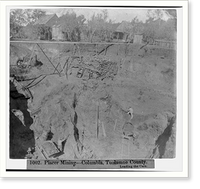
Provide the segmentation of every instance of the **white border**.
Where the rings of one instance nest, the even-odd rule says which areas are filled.
[[[146,1],[115,1],[114,3],[111,1],[98,1],[94,2],[88,1],[70,1],[66,2],[58,1],[57,2],[51,1],[47,2],[39,1],[31,1],[27,2],[19,1],[14,1],[2,2],[1,0],[0,14],[1,12],[1,26],[7,26],[8,30],[8,23],[6,23],[6,6],[12,6],[16,5],[19,6],[28,5],[26,6],[35,5],[100,5],[119,5],[126,6],[124,5],[133,6],[183,6],[183,23],[182,27],[183,35],[178,35],[178,48],[180,51],[178,63],[178,84],[178,108],[180,109],[177,113],[182,116],[177,116],[182,118],[177,122],[183,123],[179,127],[179,129],[182,125],[182,134],[177,137],[177,145],[181,145],[179,149],[183,149],[182,153],[176,153],[182,156],[178,158],[178,162],[174,164],[181,163],[181,169],[175,172],[166,172],[168,167],[173,160],[165,160],[161,159],[156,161],[156,167],[166,165],[166,167],[159,170],[162,172],[44,172],[6,172],[5,170],[7,166],[5,156],[1,156],[1,176],[8,177],[187,177],[188,175],[188,2],[186,1]],[[9,44],[6,40],[8,38],[6,30],[0,30],[1,44],[1,62],[5,68],[1,70],[1,81],[5,81],[1,84],[8,92],[8,77],[7,73],[8,67],[5,63],[7,59],[6,48]],[[7,148],[5,145],[5,141],[9,139],[5,135],[6,131],[5,131],[8,121],[8,117],[5,111],[0,115],[4,115],[3,120],[3,124],[1,128],[1,154],[5,154]],[[1,103],[5,105],[7,111],[8,94],[6,93],[1,96]],[[183,51],[181,52],[181,47],[183,47]],[[16,167],[19,165],[15,163]],[[169,161],[165,162],[162,161]]]

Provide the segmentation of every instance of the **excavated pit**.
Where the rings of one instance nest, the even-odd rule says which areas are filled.
[[[25,126],[11,111],[10,136],[10,158],[16,158],[49,159],[47,158],[70,159],[113,159],[136,158],[175,158],[176,126],[176,102],[175,79],[176,75],[175,54],[174,50],[164,49],[151,49],[146,52],[141,51],[138,47],[133,45],[128,48],[126,54],[122,54],[122,50],[118,52],[114,45],[106,49],[106,56],[98,55],[97,58],[89,54],[88,49],[82,50],[83,55],[82,60],[85,64],[84,69],[80,67],[79,58],[69,54],[70,50],[63,48],[63,55],[60,59],[60,65],[59,70],[62,71],[62,66],[69,63],[69,69],[65,70],[59,75],[54,74],[46,76],[34,86],[29,89],[34,99],[26,99],[26,95],[19,93],[23,98],[15,98],[11,97],[10,110],[15,109],[19,109],[23,113]],[[37,57],[43,64],[39,67],[33,67],[27,72],[20,75],[27,79],[48,72],[50,68],[49,64],[45,58],[39,51],[36,51]],[[53,62],[59,61],[55,57],[56,49],[48,47],[46,52]],[[128,113],[128,108],[132,108],[133,112],[132,118]],[[19,81],[23,85],[27,85],[30,81]],[[26,134],[19,137],[18,132]],[[26,144],[21,143],[22,138]]]

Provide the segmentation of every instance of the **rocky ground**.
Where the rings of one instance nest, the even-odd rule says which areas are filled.
[[[54,66],[58,65],[55,69],[40,49],[31,45],[11,45],[10,94],[10,158],[24,158],[43,159],[47,158],[70,159],[105,159],[138,158],[171,158],[175,157],[176,135],[176,51],[171,49],[163,49],[150,46],[140,49],[141,45],[125,44],[121,45],[110,45],[107,49],[102,45],[97,46],[85,45],[76,46],[70,45],[40,45]],[[132,114],[127,114],[130,109]],[[19,62],[19,59],[24,61]]]

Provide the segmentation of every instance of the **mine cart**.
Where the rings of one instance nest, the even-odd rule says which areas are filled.
[[[61,155],[63,154],[52,141],[47,141],[43,142],[40,146],[39,143],[37,146],[40,152],[45,159],[55,159]]]

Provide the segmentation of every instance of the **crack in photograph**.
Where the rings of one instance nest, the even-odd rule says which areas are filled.
[[[44,8],[33,8],[18,8],[10,10],[10,74],[9,81],[10,85],[9,128],[9,159],[26,159],[91,160],[149,159],[168,158],[176,158],[176,83],[177,9],[122,8],[108,7]]]

